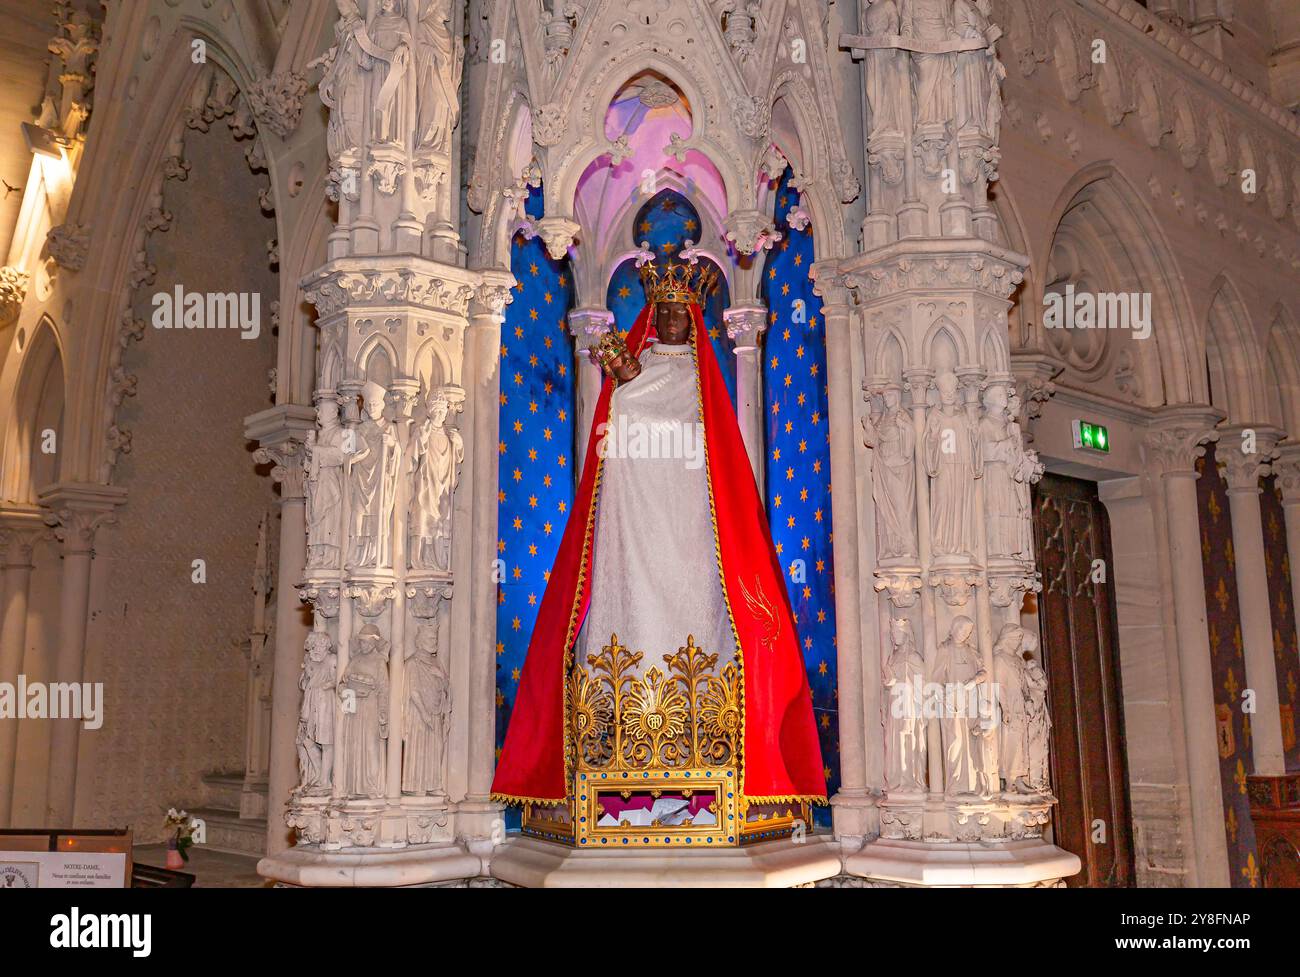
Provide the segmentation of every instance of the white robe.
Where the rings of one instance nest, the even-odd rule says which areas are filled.
[[[587,616],[575,647],[575,659],[580,665],[599,654],[614,632],[626,648],[644,653],[637,675],[654,666],[667,673],[663,656],[675,653],[692,634],[698,647],[719,655],[718,667],[735,658],[736,650],[720,582],[704,461],[695,361],[690,347],[656,344],[641,353],[642,374],[614,391],[611,401],[607,444],[597,502],[591,596]],[[689,446],[689,452],[677,451],[675,457],[631,457],[640,439],[640,445]],[[749,477],[748,471],[731,477]]]

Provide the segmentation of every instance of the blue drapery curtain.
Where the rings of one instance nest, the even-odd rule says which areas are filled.
[[[511,242],[511,271],[517,280],[512,303],[506,307],[500,351],[498,522],[497,547],[501,577],[498,587],[497,622],[497,750],[504,740],[532,630],[575,495],[575,400],[574,349],[566,318],[574,296],[569,259],[551,260],[540,237],[526,240],[521,232]],[[530,191],[525,210],[533,221],[543,216],[543,195],[539,186]]]
[[[765,474],[768,518],[794,612],[811,688],[829,790],[833,794],[839,787],[839,743],[828,405],[825,329],[820,298],[814,294],[810,272],[815,256],[813,227],[795,230],[789,225],[789,213],[800,204],[800,193],[789,184],[793,173],[788,167],[775,188],[774,225],[783,236],[766,257],[761,290],[770,317],[764,341]],[[818,822],[829,822],[829,810],[819,809]]]

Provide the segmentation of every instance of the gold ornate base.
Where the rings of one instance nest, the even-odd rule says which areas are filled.
[[[737,777],[734,767],[609,772],[583,771],[577,775],[572,800],[560,805],[525,804],[522,828],[526,835],[582,848],[695,848],[727,847],[786,838],[811,829],[811,815],[808,803],[743,803],[736,793]]]
[[[530,836],[584,848],[718,848],[788,837],[811,826],[808,804],[794,802],[746,803],[741,796],[739,770],[742,711],[739,668],[731,661],[718,668],[718,656],[698,648],[691,636],[676,653],[662,656],[667,671],[652,666],[640,675],[641,653],[627,650],[614,634],[588,668],[576,666],[571,673],[566,696],[574,787],[566,803],[556,805],[524,804],[523,831]]]

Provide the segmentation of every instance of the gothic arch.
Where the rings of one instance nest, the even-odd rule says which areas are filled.
[[[1008,345],[1012,350],[1032,346],[1033,330],[1040,315],[1026,304],[1041,295],[1046,284],[1042,279],[1042,257],[1026,232],[1020,209],[1004,180],[999,180],[990,185],[990,203],[996,216],[997,239],[995,243],[1007,248],[1029,259],[1024,282],[1014,295],[1008,315]]]
[[[1152,333],[1148,343],[1154,344],[1154,355],[1142,348],[1136,351],[1152,375],[1153,389],[1142,392],[1142,400],[1151,405],[1206,402],[1204,371],[1197,362],[1189,299],[1176,260],[1158,221],[1128,178],[1110,161],[1100,161],[1082,168],[1063,188],[1051,210],[1041,254],[1049,256],[1063,224],[1085,202],[1089,208],[1086,222],[1096,233],[1095,242],[1110,280],[1098,283],[1112,290],[1151,294],[1152,309]],[[1043,296],[1052,283],[1044,279],[1039,293],[1028,298],[1042,308]]]
[[[721,95],[711,93],[703,82],[692,74],[685,65],[674,62],[653,50],[650,42],[643,41],[626,49],[618,56],[597,62],[597,67],[584,76],[581,90],[589,93],[584,98],[581,112],[569,112],[570,119],[582,124],[582,131],[574,133],[571,148],[558,162],[544,167],[547,213],[566,213],[575,197],[580,179],[592,162],[609,152],[604,130],[606,109],[617,94],[629,81],[646,72],[658,73],[679,90],[690,107],[692,124],[691,147],[709,160],[721,176],[729,208],[740,206],[749,198],[742,176],[736,172],[736,154],[733,148],[718,141],[710,132]]]
[[[970,352],[966,347],[960,329],[947,316],[941,315],[936,318],[927,331],[922,345],[923,351],[923,362],[945,366],[949,370],[971,363]],[[949,350],[952,358],[952,363],[942,363],[947,357],[942,354],[944,349]]]
[[[844,208],[835,200],[830,134],[825,117],[816,108],[817,102],[809,85],[792,70],[786,70],[773,81],[771,100],[775,118],[778,106],[784,106],[791,120],[800,152],[801,198],[818,232],[819,260],[846,255],[847,246],[842,215]],[[790,158],[789,154],[775,138],[774,143]]]
[[[1270,375],[1271,400],[1269,420],[1293,437],[1300,437],[1300,325],[1285,306],[1279,302],[1272,311],[1270,317],[1271,324],[1267,342],[1267,368]]]
[[[189,96],[205,73],[216,69],[227,74],[241,94],[254,76],[231,43],[210,33],[208,25],[184,15],[157,54],[152,83],[136,102],[114,107],[124,115],[111,115],[96,131],[114,137],[114,123],[131,127],[132,138],[118,165],[110,172],[91,170],[98,154],[118,151],[117,143],[104,146],[93,139],[88,147],[83,179],[78,180],[68,218],[106,229],[106,236],[92,239],[92,260],[80,274],[98,280],[99,286],[81,293],[89,295],[89,307],[78,311],[78,319],[99,325],[67,360],[69,380],[63,477],[110,483],[118,446],[105,435],[113,425],[117,405],[103,392],[111,389],[111,376],[120,363],[125,342],[123,329],[130,326],[131,276],[138,271],[137,254],[147,233],[144,223],[164,180],[162,167],[178,143],[183,144]],[[277,239],[281,231],[280,181],[274,154],[264,153],[275,214]],[[204,40],[208,64],[192,62],[191,40]],[[133,192],[119,192],[121,173],[131,174]],[[96,263],[95,254],[105,255]]]
[[[328,238],[334,226],[325,189],[328,168],[323,161],[298,195],[311,194],[316,203],[314,213],[292,222],[297,232],[289,242],[282,242],[281,286],[279,328],[277,347],[277,403],[310,404],[314,390],[318,385],[316,351],[318,341],[315,308],[301,300],[299,283],[327,260]]]
[[[65,427],[63,419],[67,387],[63,342],[54,321],[44,315],[36,324],[24,353],[9,415],[16,422],[8,427],[4,456],[7,460],[0,488],[4,499],[35,504],[39,490],[59,478]],[[55,431],[56,449],[53,454],[43,454],[41,450],[42,432],[48,428]]]
[[[727,203],[726,180],[712,156],[693,148],[683,164],[664,151],[663,140],[680,136],[691,142],[699,127],[688,95],[661,73],[643,70],[625,80],[607,103],[601,125],[607,141],[616,137],[628,147],[628,154],[615,166],[607,151],[588,162],[579,178],[569,212],[580,225],[579,245],[571,255],[581,303],[599,306],[611,274],[617,266],[614,255],[643,240],[633,231],[634,219],[649,198],[671,190],[688,200],[700,225],[686,236],[696,244],[726,252],[723,241]],[[646,86],[657,83],[672,87],[674,97],[652,106],[642,101]],[[654,173],[653,187],[645,186],[644,174]],[[730,270],[729,260],[717,262]]]
[[[397,351],[385,337],[375,331],[363,344],[357,356],[357,361],[363,365],[364,379],[382,383],[386,386],[392,379],[405,374],[408,364],[401,363]],[[388,375],[381,380],[371,374],[380,372],[380,362],[387,364]]]
[[[423,398],[446,384],[457,374],[447,357],[446,344],[438,341],[431,337],[418,348],[411,367],[410,375],[420,380],[422,385],[420,394]],[[433,324],[434,329],[439,327]]]
[[[490,159],[482,176],[476,172],[475,178],[483,181],[485,196],[482,202],[482,219],[479,237],[479,266],[504,268],[509,266],[512,231],[517,215],[516,209],[509,205],[503,191],[522,178],[524,172],[533,161],[532,117],[526,92],[514,86],[509,93],[490,142],[486,147],[481,144],[475,167],[484,156]]]
[[[901,384],[910,361],[905,340],[893,326],[886,326],[876,346],[874,357],[873,378],[884,378]]]
[[[1211,284],[1211,299],[1203,332],[1211,403],[1227,412],[1229,423],[1258,423],[1265,419],[1267,411],[1263,395],[1264,381],[1263,357],[1246,307],[1237,288],[1224,273]]]

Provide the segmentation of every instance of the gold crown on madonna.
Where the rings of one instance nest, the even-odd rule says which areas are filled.
[[[674,302],[699,304],[716,283],[719,272],[716,268],[697,263],[691,264],[668,264],[661,271],[652,264],[648,263],[639,270],[648,301],[655,303]]]

